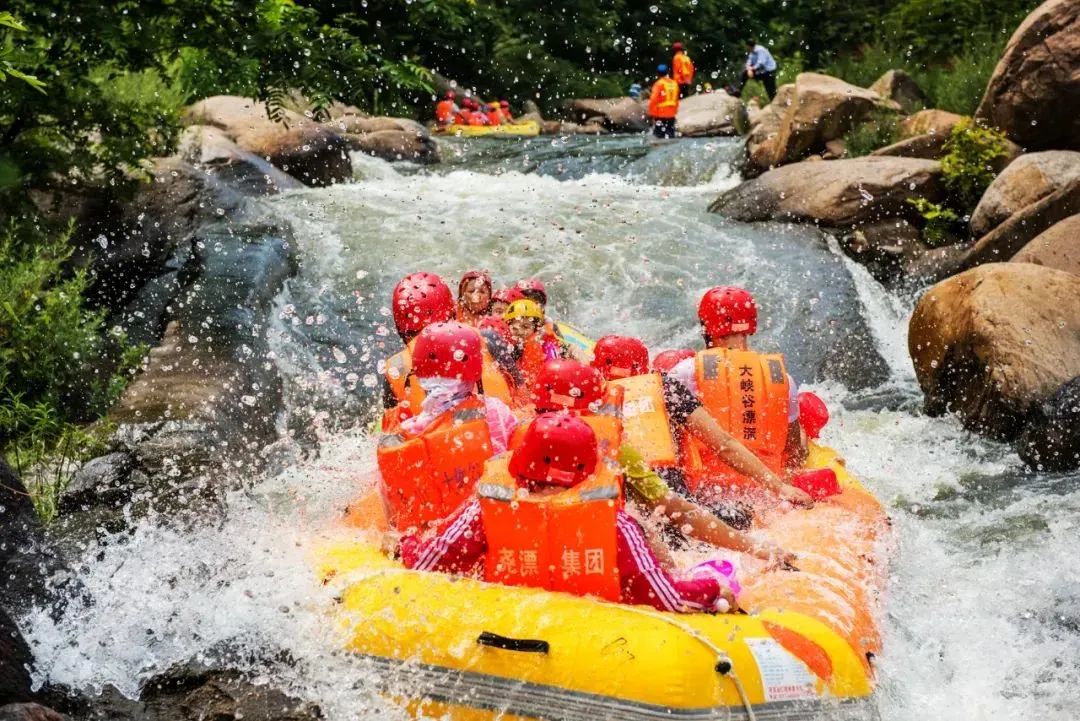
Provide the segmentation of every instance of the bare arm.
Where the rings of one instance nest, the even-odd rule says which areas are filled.
[[[748,554],[773,563],[789,566],[794,562],[795,556],[776,545],[766,542],[758,542],[748,535],[729,526],[707,510],[675,493],[669,493],[658,505],[662,513],[674,524],[680,527],[692,537],[717,547],[721,547]]]
[[[782,498],[801,505],[812,505],[813,501],[808,494],[785,483],[771,471],[750,451],[721,427],[704,407],[699,407],[687,418],[687,429],[720,456],[722,460],[735,470],[748,476],[777,493]]]

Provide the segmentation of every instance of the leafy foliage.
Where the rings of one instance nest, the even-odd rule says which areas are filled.
[[[939,247],[952,244],[958,241],[962,234],[964,225],[961,217],[953,210],[947,206],[934,203],[922,197],[907,199],[926,221],[922,233],[923,240],[929,247]]]
[[[876,150],[896,142],[899,137],[897,113],[882,109],[875,109],[865,120],[854,127],[844,136],[845,152],[846,157],[859,157],[867,155]]]
[[[90,280],[85,272],[63,273],[72,251],[66,234],[45,235],[29,224],[9,222],[0,234],[0,450],[20,472],[43,463],[55,465],[57,481],[62,479],[74,461],[99,448],[99,436],[76,425],[97,418],[115,402],[146,351],[143,347],[129,345],[121,332],[102,333],[104,312],[87,309],[83,298]]]
[[[998,131],[979,126],[968,120],[963,120],[955,125],[945,145],[946,153],[941,161],[943,175],[946,186],[952,196],[955,206],[967,212],[972,211],[984,192],[996,175],[996,162],[1005,157],[1008,153],[1005,136]]]

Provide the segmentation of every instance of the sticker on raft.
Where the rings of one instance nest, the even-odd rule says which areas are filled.
[[[753,656],[758,667],[762,682],[766,702],[809,699],[816,698],[816,678],[803,663],[793,657],[777,642],[770,638],[746,638],[745,643]]]

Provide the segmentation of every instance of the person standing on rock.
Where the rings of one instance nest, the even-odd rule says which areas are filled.
[[[650,94],[648,109],[648,115],[653,123],[653,136],[660,139],[674,138],[676,133],[676,118],[678,110],[680,89],[677,83],[671,76],[667,65],[661,64],[658,68],[659,79],[653,84]]]
[[[685,51],[682,42],[675,42],[672,46],[674,53],[672,64],[672,72],[673,78],[679,87],[679,95],[680,99],[689,96],[695,71],[693,63]]]
[[[742,90],[749,79],[755,79],[762,83],[770,102],[776,95],[776,81],[777,63],[767,48],[750,39],[746,43],[746,48],[748,53],[746,65],[740,76],[738,86],[729,86],[728,93],[737,97],[741,95]]]

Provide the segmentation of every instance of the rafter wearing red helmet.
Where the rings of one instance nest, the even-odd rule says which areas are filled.
[[[531,423],[519,448],[489,461],[477,488],[480,498],[469,500],[431,536],[409,535],[401,541],[403,563],[411,569],[478,575],[491,582],[542,588],[684,613],[734,609],[735,595],[712,574],[700,573],[677,580],[652,551],[641,527],[621,508],[618,470],[599,455],[595,433],[581,419],[566,412],[540,415]]]
[[[718,286],[706,291],[699,305],[698,315],[707,349],[675,365],[669,374],[696,396],[707,412],[700,433],[690,433],[682,443],[683,468],[690,491],[700,497],[716,496],[735,491],[742,493],[763,487],[771,490],[785,500],[805,505],[812,502],[807,494],[782,479],[786,467],[800,466],[806,454],[798,424],[797,387],[787,373],[782,354],[760,354],[748,348],[748,338],[758,330],[758,312],[754,297],[745,289],[729,286]],[[706,441],[704,436],[712,436],[713,442]]]
[[[516,420],[507,405],[496,398],[479,395],[477,391],[484,373],[484,342],[476,329],[452,321],[428,325],[417,337],[412,352],[412,373],[425,394],[418,412],[384,429],[377,451],[381,490],[391,526],[400,531],[425,528],[450,514],[469,496],[483,469],[483,462],[492,455],[505,451]]]
[[[387,428],[404,419],[419,412],[425,393],[413,375],[412,353],[415,340],[419,333],[431,324],[448,321],[454,318],[455,306],[449,287],[437,274],[422,272],[409,275],[398,282],[392,292],[391,307],[393,320],[405,347],[386,361],[382,389],[384,413],[383,427]],[[515,383],[512,369],[500,365],[495,358],[504,358],[504,363],[512,364],[508,351],[503,348],[506,344],[498,339],[493,332],[487,331],[483,360],[482,388],[484,393],[506,402],[510,401]]]

